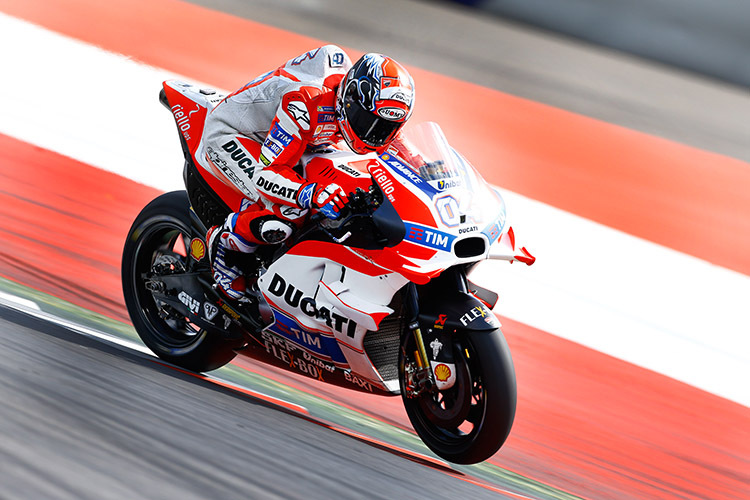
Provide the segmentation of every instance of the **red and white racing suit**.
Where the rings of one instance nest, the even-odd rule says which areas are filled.
[[[306,181],[293,168],[307,149],[338,143],[340,138],[335,118],[336,88],[351,66],[351,61],[345,52],[337,46],[328,45],[310,51],[290,60],[274,71],[262,75],[227,97],[213,109],[206,119],[203,135],[196,156],[201,165],[219,178],[229,178],[245,195],[252,205],[238,214],[232,231],[253,243],[268,243],[260,235],[250,229],[250,218],[260,217],[259,211],[293,223],[299,223],[305,214],[298,206],[298,191]]]
[[[347,54],[337,46],[326,45],[291,59],[277,69],[260,76],[221,101],[208,115],[196,157],[203,167],[224,182],[229,179],[246,197],[239,212],[229,215],[220,241],[225,248],[245,252],[252,252],[258,244],[277,243],[288,238],[295,226],[302,225],[313,191],[312,186],[294,170],[304,152],[338,143],[341,139],[335,117],[336,89],[352,64]],[[226,282],[220,284],[227,290]],[[217,263],[215,270],[222,270]]]

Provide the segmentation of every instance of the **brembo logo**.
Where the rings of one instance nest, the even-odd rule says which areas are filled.
[[[323,306],[318,307],[315,301],[312,297],[304,297],[302,291],[297,289],[291,284],[286,282],[285,279],[275,273],[268,287],[268,292],[278,297],[283,297],[285,302],[292,307],[300,310],[307,316],[321,320],[330,328],[342,333],[346,333],[348,337],[354,338],[357,326],[357,323],[350,319],[336,313]]]

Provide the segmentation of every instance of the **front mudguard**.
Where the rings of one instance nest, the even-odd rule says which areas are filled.
[[[450,389],[456,382],[456,372],[455,353],[453,348],[456,336],[476,335],[481,332],[488,332],[496,330],[501,326],[495,315],[479,300],[471,294],[459,291],[454,291],[441,294],[440,300],[420,300],[419,308],[418,321],[425,347],[437,388],[441,390]]]

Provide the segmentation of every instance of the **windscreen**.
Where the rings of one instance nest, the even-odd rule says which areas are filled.
[[[406,129],[392,144],[398,149],[399,154],[418,176],[427,181],[437,181],[443,179],[456,178],[460,177],[466,173],[461,161],[457,158],[456,154],[448,144],[443,132],[437,124],[432,122],[426,122]]]
[[[429,122],[407,127],[391,144],[390,152],[401,159],[400,163],[426,182],[414,184],[431,197],[443,223],[450,228],[474,223],[480,232],[489,224],[505,220],[505,207],[502,199],[492,187],[486,183],[464,157],[449,145],[441,129],[436,123]]]

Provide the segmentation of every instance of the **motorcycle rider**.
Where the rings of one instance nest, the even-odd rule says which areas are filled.
[[[206,236],[213,277],[230,299],[243,299],[247,285],[242,272],[229,258],[232,252],[253,253],[259,245],[282,243],[301,225],[310,209],[321,211],[327,218],[336,219],[349,197],[338,184],[322,180],[304,179],[299,163],[302,153],[341,146],[341,139],[355,153],[364,154],[384,151],[411,115],[414,101],[414,88],[412,78],[404,67],[389,57],[373,53],[364,54],[353,66],[346,52],[334,45],[327,45],[310,51],[288,61],[276,70],[263,74],[221,101],[208,115],[196,157],[203,167],[217,176],[229,178],[246,196],[238,212],[229,214],[224,224],[210,228]]]

